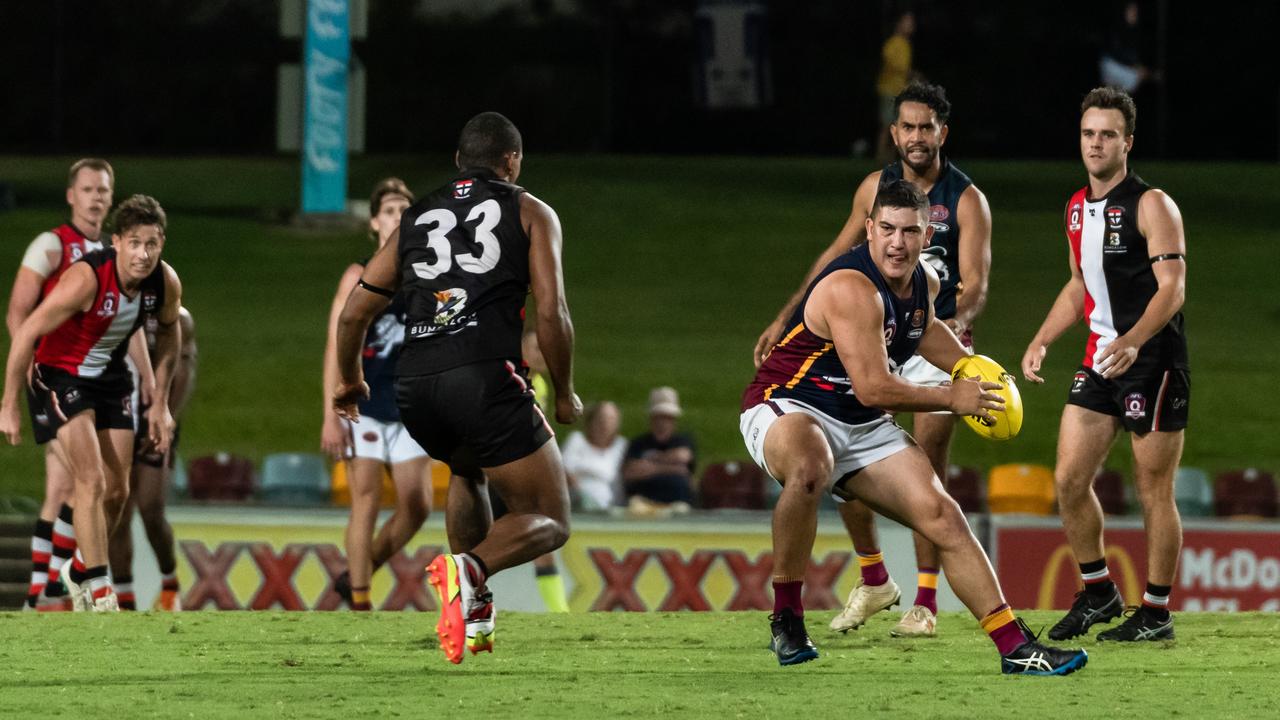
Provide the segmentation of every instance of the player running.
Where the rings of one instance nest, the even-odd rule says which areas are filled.
[[[927,197],[908,181],[894,180],[879,189],[866,222],[867,242],[836,258],[817,275],[788,322],[786,334],[761,365],[744,395],[740,427],[751,457],[783,486],[773,517],[774,613],[771,617],[772,647],[781,666],[816,659],[817,651],[805,629],[801,586],[812,555],[820,493],[829,492],[839,500],[858,498],[876,510],[903,522],[935,545],[957,595],[988,632],[1001,655],[1001,671],[1007,674],[1065,675],[1084,666],[1088,656],[1083,650],[1062,650],[1041,645],[1005,602],[993,571],[958,505],[946,494],[925,455],[886,411],[949,412],[990,418],[990,410],[1003,410],[998,384],[965,381],[941,387],[913,384],[895,374],[917,352],[937,367],[952,367],[968,353],[933,312],[941,282],[919,256],[930,235]]]
[[[936,272],[941,283],[934,305],[935,315],[971,350],[972,325],[985,306],[991,258],[991,214],[984,194],[940,152],[947,137],[951,106],[940,86],[912,82],[895,100],[896,119],[889,128],[900,159],[863,179],[854,196],[852,212],[837,238],[817,259],[800,288],[758,340],[754,358],[757,368],[781,337],[787,321],[811,281],[837,257],[866,240],[866,221],[878,189],[900,178],[908,180],[928,194],[932,235],[921,256]],[[861,573],[843,609],[831,622],[831,629],[844,632],[862,626],[870,616],[899,602],[900,589],[886,571],[871,511],[864,503],[856,500],[839,505],[839,512],[857,552]],[[933,636],[936,632],[936,592],[940,559],[938,549],[919,533],[913,533],[918,571],[916,599],[890,633],[894,636]],[[914,412],[912,434],[945,486],[948,477],[949,449],[956,419],[952,413]],[[950,374],[915,355],[901,369],[902,376],[912,383],[934,387],[950,384]]]
[[[1081,106],[1080,148],[1089,183],[1070,198],[1065,213],[1070,276],[1024,355],[1021,368],[1028,381],[1044,382],[1038,374],[1049,345],[1083,316],[1090,332],[1082,365],[1074,377],[1061,420],[1055,476],[1061,518],[1085,584],[1067,615],[1048,632],[1051,639],[1066,639],[1086,633],[1093,624],[1120,617],[1125,604],[1109,574],[1104,553],[1102,511],[1091,484],[1121,428],[1131,433],[1135,481],[1147,531],[1148,579],[1142,602],[1120,626],[1100,633],[1097,639],[1125,641],[1173,639],[1174,629],[1168,606],[1182,541],[1180,517],[1174,499],[1174,479],[1183,447],[1190,395],[1187,347],[1181,308],[1185,299],[1186,245],[1179,207],[1162,191],[1150,187],[1126,167],[1135,129],[1136,106],[1127,93],[1103,86],[1088,93]]]
[[[431,508],[429,457],[403,426],[396,403],[395,368],[405,336],[405,300],[399,293],[370,326],[361,353],[362,370],[370,388],[370,397],[359,403],[360,416],[351,422],[340,417],[328,401],[327,394],[337,383],[338,371],[335,349],[338,319],[348,296],[357,284],[366,263],[352,263],[342,276],[331,307],[323,370],[325,397],[322,448],[334,458],[347,463],[347,474],[351,495],[351,512],[345,536],[348,567],[335,581],[335,588],[353,610],[371,610],[370,589],[372,574],[403,548],[424,523]],[[387,178],[375,185],[370,202],[370,231],[380,250],[399,226],[402,214],[416,199],[406,184],[398,178]],[[397,494],[394,512],[374,538],[384,470],[390,473]]]
[[[178,315],[182,289],[175,271],[159,259],[165,242],[165,212],[153,198],[136,194],[116,209],[112,248],[88,253],[64,272],[57,286],[18,329],[9,352],[0,411],[0,430],[13,445],[20,442],[18,395],[34,353],[35,373],[33,385],[58,442],[58,451],[74,482],[76,536],[87,569],[83,585],[68,588],[96,611],[119,610],[107,573],[107,538],[124,505],[134,441],[132,396],[133,384],[123,361],[127,344],[149,313],[157,316],[155,368],[156,383],[148,418],[151,438],[158,452],[167,451],[174,426],[167,399],[179,342]]]
[[[136,598],[132,583],[133,544],[131,528],[134,509],[139,512],[148,542],[155,555],[161,579],[161,588],[154,604],[155,609],[166,611],[181,611],[180,587],[176,572],[176,556],[173,532],[165,514],[167,493],[175,462],[180,426],[176,424],[168,452],[159,452],[151,442],[147,419],[150,397],[144,398],[135,388],[134,401],[138,408],[134,455],[129,481],[129,495],[120,519],[109,539],[109,558],[113,584],[121,610],[136,610]],[[194,391],[198,354],[193,317],[185,307],[179,307],[179,321],[181,343],[169,395],[170,413],[178,423]],[[155,352],[158,321],[154,315],[148,315],[141,330],[150,354]],[[140,378],[134,362],[129,364],[135,383],[140,383]]]
[[[520,370],[524,300],[531,287],[536,304],[536,329],[554,391],[557,421],[568,424],[581,416],[582,404],[574,391],[572,373],[573,329],[564,295],[560,258],[562,229],[553,209],[515,184],[523,160],[521,135],[508,118],[488,111],[474,117],[463,127],[455,159],[459,175],[406,210],[399,230],[370,261],[339,318],[337,341],[339,379],[333,394],[338,414],[352,420],[359,418],[358,401],[369,396],[359,360],[361,343],[370,321],[384,309],[399,290],[407,304],[406,339],[397,370],[397,400],[405,427],[432,456],[449,464],[454,474],[449,487],[447,530],[453,554],[438,556],[428,567],[429,580],[440,598],[441,614],[436,630],[447,659],[461,663],[465,644],[473,652],[492,649],[494,605],[485,584],[488,576],[556,550],[569,535],[569,497],[566,477],[552,432]],[[492,522],[485,481],[492,482],[511,512]]]

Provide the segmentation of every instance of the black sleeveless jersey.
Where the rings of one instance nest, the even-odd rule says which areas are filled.
[[[818,336],[807,328],[804,321],[804,311],[814,287],[832,272],[851,269],[865,274],[877,288],[884,307],[883,330],[891,372],[896,372],[916,353],[928,319],[928,281],[923,266],[918,264],[913,272],[910,296],[902,299],[892,291],[871,258],[868,245],[864,243],[834,260],[813,281],[786,326],[788,331],[765,359],[743,397],[743,410],[774,399],[790,399],[802,402],[837,420],[849,424],[861,424],[877,419],[885,411],[863,405],[854,394],[848,374],[831,340]]]
[[[1102,198],[1090,199],[1087,186],[1075,192],[1068,203],[1064,219],[1071,250],[1085,282],[1085,318],[1090,332],[1082,365],[1093,369],[1097,357],[1117,337],[1126,333],[1138,322],[1158,288],[1149,253],[1147,241],[1138,228],[1138,208],[1142,195],[1151,188],[1131,171],[1126,178]],[[1179,312],[1139,350],[1139,359],[1152,361],[1166,368],[1187,369],[1187,352],[1183,314]]]
[[[497,179],[492,170],[471,168],[408,208],[401,219],[399,255],[402,294],[406,306],[404,343],[397,369],[398,376],[417,376],[437,373],[451,368],[488,359],[520,359],[524,303],[530,284],[528,256],[531,243],[520,222],[519,200],[524,188]]]
[[[943,320],[955,317],[957,293],[961,292],[958,254],[960,230],[957,215],[957,208],[961,196],[972,183],[971,179],[956,167],[944,155],[939,177],[928,193],[929,204],[929,221],[934,231],[929,246],[922,251],[921,258],[930,264],[937,273],[941,282],[940,289],[934,303],[936,317]],[[902,161],[899,160],[886,166],[882,171],[879,182],[880,188],[891,181],[903,179]]]

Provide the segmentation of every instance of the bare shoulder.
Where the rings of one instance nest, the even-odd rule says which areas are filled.
[[[179,308],[179,321],[184,337],[190,337],[194,332],[195,327],[193,318],[190,312],[184,305]]]
[[[936,296],[940,288],[940,280],[935,269],[930,264],[924,260],[923,257],[917,262],[921,268],[923,268],[926,278],[930,297],[932,298]]]
[[[971,183],[961,194],[957,204],[957,212],[985,212],[989,213],[989,206],[988,201],[984,193],[978,188],[976,184]]]
[[[823,305],[833,303],[842,308],[866,305],[864,301],[881,304],[879,294],[871,280],[863,273],[850,269],[843,269],[832,272],[817,283],[810,298]]]
[[[557,217],[553,208],[548,204],[527,191],[520,194],[519,201],[522,218],[529,220],[537,218],[540,219],[554,219]]]
[[[1175,214],[1179,212],[1176,203],[1164,190],[1157,188],[1152,188],[1143,193],[1139,202],[1139,213]]]
[[[875,170],[867,175],[860,183],[854,195],[854,201],[855,209],[860,209],[868,213],[877,193],[882,172],[881,170]]]

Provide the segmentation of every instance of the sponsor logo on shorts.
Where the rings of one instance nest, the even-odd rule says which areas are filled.
[[[1176,410],[1185,408],[1188,404],[1188,400],[1185,398],[1174,398],[1171,402],[1171,407]]]
[[[1077,393],[1082,391],[1088,379],[1088,374],[1082,371],[1076,373],[1074,376],[1070,392],[1073,393]]]
[[[47,412],[40,412],[34,415],[34,419],[36,423],[43,426],[47,426],[49,423],[48,415]]]
[[[1147,401],[1144,395],[1140,393],[1130,393],[1125,400],[1125,416],[1131,419],[1140,419],[1145,418]]]
[[[77,388],[73,388],[64,393],[63,398],[65,403],[70,404],[77,402],[81,396]]]
[[[1113,206],[1106,209],[1106,215],[1109,227],[1116,229],[1120,228],[1122,224],[1124,212],[1123,207]]]
[[[376,442],[378,439],[378,435],[374,432],[370,431],[362,434],[362,439],[366,442]]]
[[[132,397],[131,394],[123,396],[121,403],[123,414],[127,417],[132,417],[134,413],[133,412]]]
[[[474,183],[473,179],[455,181],[453,191],[453,198],[458,199],[463,199],[468,198],[473,187]]]

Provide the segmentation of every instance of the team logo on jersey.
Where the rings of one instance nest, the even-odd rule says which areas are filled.
[[[474,184],[474,179],[468,179],[454,182],[453,195],[453,199],[463,199],[468,198]]]
[[[466,291],[460,288],[454,288],[447,290],[434,292],[437,303],[436,313],[433,320],[436,325],[449,325],[465,308],[468,297]]]
[[[1082,207],[1080,203],[1075,203],[1071,205],[1068,215],[1068,230],[1071,232],[1079,232],[1082,228],[1081,215]]]
[[[946,221],[949,219],[950,215],[949,209],[944,205],[932,205],[929,210],[929,225],[934,228],[935,233],[949,231],[950,227]]]
[[[1131,419],[1143,419],[1146,415],[1146,411],[1147,399],[1140,393],[1132,393],[1126,396],[1125,403],[1125,416]]]
[[[79,244],[72,244],[70,248],[71,261],[73,262],[77,261],[82,258],[84,253],[83,250]]]
[[[101,307],[97,313],[98,317],[113,317],[116,313],[116,299],[113,291],[108,291],[103,298]]]
[[[1124,209],[1118,206],[1115,206],[1107,208],[1106,213],[1108,224],[1111,228],[1115,228],[1117,229],[1121,227],[1124,213]]]
[[[144,292],[143,297],[143,308],[145,312],[151,313],[155,311],[158,301],[158,297],[156,293],[152,292]]]
[[[923,309],[916,309],[913,313],[910,319],[911,329],[908,334],[909,339],[918,339],[923,335],[924,329],[923,330],[925,315]]]
[[[1082,391],[1088,379],[1088,374],[1082,371],[1076,373],[1073,380],[1070,392],[1073,393],[1077,393]]]

